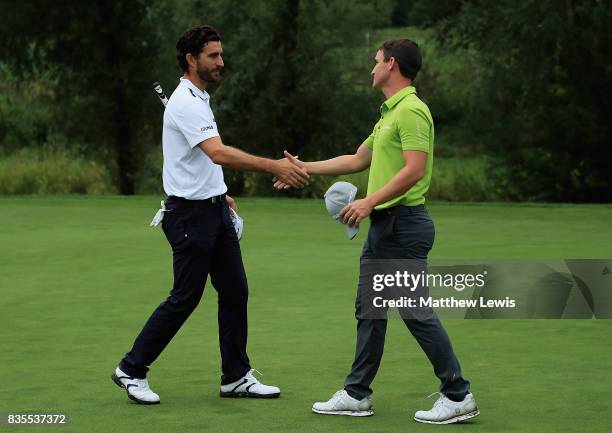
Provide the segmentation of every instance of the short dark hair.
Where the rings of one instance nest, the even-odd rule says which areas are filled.
[[[411,40],[407,39],[392,39],[384,42],[378,49],[383,51],[384,59],[386,62],[393,56],[399,67],[400,73],[404,76],[413,80],[415,79],[421,67],[422,60],[420,50],[418,44]]]
[[[188,28],[181,36],[176,44],[177,54],[177,59],[179,66],[184,72],[188,71],[188,64],[185,56],[189,53],[197,57],[203,48],[205,44],[211,41],[220,41],[220,35],[215,29],[206,25]]]

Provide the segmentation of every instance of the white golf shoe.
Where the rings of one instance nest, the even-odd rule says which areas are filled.
[[[331,399],[325,402],[315,402],[311,410],[315,413],[329,415],[340,415],[360,417],[371,416],[374,414],[372,403],[369,397],[359,400],[352,397],[343,389],[334,394]]]
[[[132,377],[125,373],[117,367],[111,377],[114,382],[120,387],[126,389],[128,397],[132,400],[140,404],[160,404],[160,397],[150,389],[147,379],[140,379]]]
[[[246,375],[234,382],[226,385],[221,385],[220,390],[220,396],[232,398],[240,397],[263,398],[277,398],[280,394],[280,390],[278,387],[265,385],[261,383],[253,376],[253,372],[258,370],[251,369]]]
[[[459,402],[452,401],[440,392],[440,396],[430,411],[417,411],[414,416],[414,420],[421,423],[438,424],[450,424],[469,419],[479,415],[479,411],[472,393],[467,394],[463,401]]]

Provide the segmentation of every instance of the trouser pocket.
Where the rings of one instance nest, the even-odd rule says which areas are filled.
[[[189,209],[185,209],[179,207],[166,212],[162,221],[162,228],[168,242],[173,250],[185,248],[190,240],[189,227],[189,222],[193,212]]]

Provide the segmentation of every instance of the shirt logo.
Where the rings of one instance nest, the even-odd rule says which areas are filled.
[[[215,128],[211,125],[207,126],[205,126],[201,128],[201,132],[206,132],[208,130],[212,130]]]

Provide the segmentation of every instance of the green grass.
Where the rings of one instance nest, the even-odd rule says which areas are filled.
[[[609,373],[612,366],[612,321],[540,320],[448,320],[444,322],[483,414],[469,424],[443,427],[414,424],[412,412],[434,403],[424,398],[439,386],[426,358],[400,321],[390,323],[384,360],[373,386],[376,415],[368,419],[316,416],[309,411],[313,401],[327,398],[340,387],[353,359],[355,327],[353,308],[359,253],[365,229],[353,243],[346,240],[342,228],[333,223],[318,200],[258,199],[238,200],[246,225],[242,248],[251,289],[249,352],[253,366],[265,372],[264,381],[282,386],[282,397],[275,401],[230,400],[218,398],[219,370],[215,291],[208,285],[203,302],[152,368],[149,381],[162,398],[162,404],[154,407],[135,406],[110,380],[111,372],[154,307],[164,299],[171,285],[171,256],[161,230],[147,228],[159,199],[155,197],[25,197],[0,199],[0,285],[1,289],[0,412],[67,413],[71,423],[58,431],[73,432],[404,432],[585,432],[606,432],[612,423]],[[612,258],[612,206],[532,205],[475,205],[432,203],[429,207],[438,228],[432,258]],[[1,431],[39,431],[33,428],[0,426]]]

